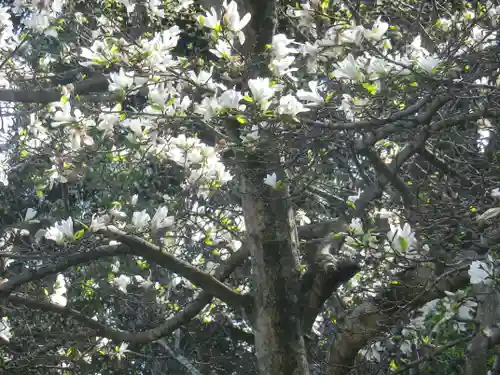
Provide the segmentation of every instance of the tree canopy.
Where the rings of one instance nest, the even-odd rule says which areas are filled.
[[[500,313],[499,273],[500,213],[499,121],[500,113],[500,5],[497,1],[395,0],[360,1],[212,0],[5,0],[0,2],[0,117],[2,121],[0,149],[0,374],[336,375],[357,374],[500,374]]]

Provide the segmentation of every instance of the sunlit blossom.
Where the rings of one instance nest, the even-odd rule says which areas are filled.
[[[48,229],[45,235],[46,238],[54,241],[58,244],[63,244],[67,240],[72,240],[74,235],[73,228],[73,221],[71,217],[66,220],[63,220],[57,223],[53,226]]]
[[[133,213],[132,218],[132,223],[135,228],[139,231],[140,231],[144,230],[149,223],[150,219],[150,217],[146,210],[142,210],[144,211],[137,211]]]
[[[253,97],[254,101],[260,106],[262,110],[266,110],[270,106],[269,100],[275,95],[275,90],[270,86],[270,82],[269,78],[260,78],[252,79],[248,80],[248,85]]]
[[[157,209],[157,210],[155,214],[151,220],[151,229],[152,231],[156,231],[163,228],[170,227],[174,224],[174,219],[176,219],[172,216],[168,216],[168,210],[166,206],[162,206]]]
[[[265,184],[274,188],[276,188],[278,183],[277,175],[274,171],[272,174],[268,174],[264,179],[264,184]]]
[[[392,248],[400,252],[406,252],[416,247],[417,241],[415,235],[412,231],[409,223],[405,223],[403,227],[391,225],[391,230],[387,233],[387,237],[391,244]]]

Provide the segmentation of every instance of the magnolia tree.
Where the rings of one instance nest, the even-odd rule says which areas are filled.
[[[493,2],[406,1],[308,1],[299,3],[273,0],[223,1],[116,1],[15,0],[0,7],[2,61],[0,65],[3,139],[1,181],[2,216],[0,306],[1,359],[6,373],[61,374],[243,374],[282,375],[374,373],[431,374],[496,374],[500,367],[494,348],[500,341],[500,301],[496,281],[500,176],[497,165],[499,51],[497,31],[500,5]]]

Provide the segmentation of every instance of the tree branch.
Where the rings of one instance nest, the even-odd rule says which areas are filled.
[[[466,353],[466,362],[465,375],[483,374],[487,373],[488,353],[488,350],[499,344],[500,344],[500,328],[493,328],[489,336],[487,336],[482,332],[477,333],[468,345]]]
[[[10,102],[31,103],[36,103],[47,104],[53,102],[59,101],[62,95],[60,89],[56,88],[50,88],[52,89],[34,90],[18,90],[6,89],[0,90],[0,101]],[[109,82],[107,77],[103,75],[97,75],[74,84],[74,89],[73,96],[80,95],[80,96],[95,92],[107,92],[108,90]]]
[[[366,149],[361,152],[368,158],[371,163],[377,172],[381,175],[393,185],[400,193],[403,198],[404,203],[406,207],[410,207],[413,202],[413,198],[411,193],[408,189],[404,182],[399,178],[397,174],[397,170],[392,169],[384,163],[374,151],[370,149]]]
[[[201,372],[196,369],[191,363],[190,361],[183,356],[179,354],[177,354],[170,348],[165,339],[161,339],[156,341],[160,346],[162,346],[169,355],[176,360],[183,366],[184,366],[187,372],[191,375],[201,375]]]
[[[115,239],[130,247],[131,253],[143,257],[160,265],[181,276],[186,278],[194,284],[201,287],[209,293],[236,308],[247,307],[251,302],[251,297],[239,294],[209,274],[200,270],[199,269],[167,252],[155,245],[135,236],[126,233],[113,226],[107,226],[106,229],[97,231],[106,237]]]
[[[118,254],[125,254],[130,253],[129,247],[124,245],[108,245],[98,247],[96,250],[67,256],[57,263],[45,266],[38,270],[29,270],[8,280],[0,285],[0,298],[8,297],[15,289],[24,284],[41,279],[50,275],[61,272],[71,267],[106,257],[114,256]]]
[[[319,126],[327,127],[334,130],[349,130],[372,129],[378,126],[382,126],[387,124],[396,122],[414,114],[428,103],[432,99],[432,95],[428,95],[401,111],[392,114],[384,119],[377,119],[353,122],[339,122],[337,121],[333,123],[327,122],[326,123],[318,121],[305,120],[306,125]]]
[[[118,330],[106,326],[96,321],[73,309],[53,304],[48,302],[29,299],[19,295],[12,294],[6,298],[11,303],[17,305],[22,305],[39,310],[53,312],[75,319],[84,325],[96,331],[98,335],[112,339],[117,342],[126,342],[136,344],[144,344],[152,342],[169,335],[193,318],[211,301],[212,296],[203,290],[198,296],[198,298],[189,303],[186,307],[164,323],[159,326],[152,329],[137,333]],[[221,281],[223,281],[233,272],[235,268],[242,264],[249,256],[249,248],[243,247],[231,256],[226,263],[219,266],[215,272],[215,277]]]
[[[358,306],[346,317],[342,331],[331,345],[327,375],[344,375],[348,373],[357,355],[358,351],[373,339],[384,332],[386,328],[393,326],[395,322],[405,318],[408,312],[432,300],[443,296],[445,291],[455,291],[469,285],[468,264],[448,269],[438,278],[435,274],[435,265],[431,263],[422,263],[422,265],[403,272],[395,280],[396,282],[382,290],[376,297],[366,301]],[[462,262],[464,258],[459,258],[456,262]]]
[[[344,283],[351,279],[361,268],[356,262],[349,260],[336,261],[336,258],[328,251],[322,254],[314,263],[313,268],[310,272],[306,272],[301,280],[302,308],[302,327],[303,333],[307,335],[311,330],[315,320],[320,311],[325,301]]]

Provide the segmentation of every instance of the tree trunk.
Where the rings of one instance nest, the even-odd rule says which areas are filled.
[[[252,272],[254,283],[254,295],[255,299],[254,314],[255,345],[259,371],[260,375],[309,375],[305,346],[301,330],[299,298],[299,255],[297,231],[287,189],[283,187],[277,190],[265,185],[263,181],[266,175],[277,171],[268,170],[262,161],[244,165],[241,179],[242,183],[242,202],[250,251],[252,259]]]

